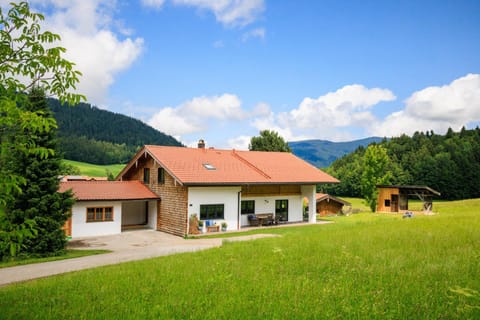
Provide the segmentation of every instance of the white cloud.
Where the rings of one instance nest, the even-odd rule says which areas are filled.
[[[228,147],[232,149],[241,150],[248,150],[251,138],[250,136],[242,135],[228,140]]]
[[[218,21],[226,26],[244,26],[249,24],[256,20],[258,16],[265,8],[264,0],[172,0],[173,3],[177,5],[183,5],[195,7],[206,10],[212,11]]]
[[[410,97],[405,100],[405,108],[388,116],[382,123],[379,123],[371,129],[373,134],[385,136],[395,136],[404,133],[411,134],[417,131],[422,131],[433,130],[439,133],[444,133],[450,127],[455,130],[459,130],[463,126],[471,123],[480,121],[480,74],[469,74],[451,82],[450,84],[442,86],[428,87],[424,89],[413,93]]]
[[[148,122],[149,125],[163,132],[171,135],[176,137],[180,137],[182,135],[200,131],[202,130],[202,127],[197,124],[192,123],[188,121],[188,119],[181,114],[178,109],[169,107],[167,107],[162,109],[153,116]]]
[[[184,103],[179,109],[183,112],[194,115],[197,117],[221,119],[219,120],[232,119],[238,120],[245,117],[245,114],[241,107],[241,101],[236,95],[230,94],[224,94],[220,96],[209,96],[196,97]]]
[[[164,4],[165,0],[143,0],[141,1],[144,6],[152,7],[158,9],[160,9]]]
[[[236,95],[230,94],[224,94],[220,96],[206,96],[196,97],[174,108],[170,107],[163,108],[154,115],[147,123],[157,129],[171,135],[178,137],[188,134],[202,132],[206,131],[209,126],[209,120],[214,119],[223,122],[234,120],[240,120],[246,117],[246,114],[241,107],[241,101]]]
[[[253,114],[257,117],[252,121],[252,125],[259,130],[267,129],[277,131],[282,137],[288,141],[293,141],[316,138],[336,140],[347,140],[351,138],[350,128],[355,126],[364,127],[368,127],[376,120],[370,109],[377,104],[384,101],[391,101],[395,99],[394,95],[390,90],[377,88],[367,88],[362,85],[355,84],[345,86],[334,92],[330,92],[317,98],[312,98],[308,97],[304,98],[298,107],[287,112],[283,112],[276,114],[263,106],[264,110],[263,114]]]
[[[377,88],[369,89],[361,85],[356,84],[345,86],[337,91],[328,93],[315,99],[309,98],[304,98],[299,107],[289,112],[288,116],[289,120],[293,125],[303,129],[310,128],[316,128],[320,126],[337,127],[344,127],[356,124],[367,123],[375,118],[370,111],[373,106],[383,101],[391,101],[395,99],[394,95],[390,90]]]
[[[245,42],[253,38],[258,38],[262,40],[266,37],[265,36],[266,32],[264,28],[257,28],[255,29],[254,29],[244,33],[242,36],[242,41]]]
[[[86,0],[65,1],[53,0],[35,0],[31,2],[38,7],[40,11],[47,6],[53,8],[52,13],[46,16],[45,23],[45,28],[59,34],[62,38],[60,45],[67,49],[65,58],[76,63],[76,69],[83,73],[76,91],[86,95],[89,102],[100,104],[105,102],[109,86],[113,84],[115,76],[120,72],[129,68],[134,61],[139,57],[143,49],[143,38],[130,38],[120,39],[112,29],[116,26],[121,26],[122,22],[115,20],[114,16],[116,1]],[[119,32],[124,34],[131,31],[124,27]]]

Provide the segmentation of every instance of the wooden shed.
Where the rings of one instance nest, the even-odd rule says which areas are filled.
[[[422,212],[427,214],[432,212],[433,204],[433,196],[440,196],[441,193],[426,186],[412,186],[404,185],[406,186],[390,185],[380,185],[376,187],[378,192],[377,205],[377,212],[391,212],[396,213],[409,211],[408,203],[409,197],[416,197],[423,202]]]
[[[320,216],[324,216],[332,214],[337,214],[341,211],[344,206],[351,206],[350,203],[343,200],[327,194],[317,193],[316,196],[316,213],[320,215]]]

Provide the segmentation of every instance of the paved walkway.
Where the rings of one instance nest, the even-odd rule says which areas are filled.
[[[110,253],[56,261],[18,266],[0,269],[0,286],[4,286],[12,283],[30,280],[64,273],[125,262],[175,254],[179,253],[203,250],[221,246],[224,241],[236,241],[251,240],[264,237],[272,237],[278,235],[266,234],[261,234],[235,237],[226,239],[214,238],[216,239],[194,239],[186,240],[182,238],[153,230],[138,230],[125,232],[118,235],[98,237],[80,238],[70,242],[69,247],[77,249],[105,249],[114,251]]]

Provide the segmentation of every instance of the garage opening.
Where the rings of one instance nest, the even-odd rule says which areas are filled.
[[[155,229],[156,220],[156,201],[129,201],[127,202],[122,202],[122,231],[132,230],[137,229]]]

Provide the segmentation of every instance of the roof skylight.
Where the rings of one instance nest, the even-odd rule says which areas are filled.
[[[215,166],[214,166],[211,164],[207,163],[203,163],[203,166],[208,170],[216,170]]]

